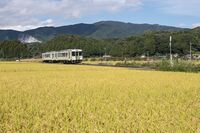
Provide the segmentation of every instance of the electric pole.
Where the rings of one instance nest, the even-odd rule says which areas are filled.
[[[149,64],[149,51],[147,51],[147,60]]]
[[[105,52],[105,56],[104,54],[105,61],[107,61],[107,52],[106,54],[107,50],[106,52],[106,47],[104,48]]]
[[[190,61],[192,61],[192,43],[190,41]]]
[[[173,66],[173,62],[172,51],[172,36],[170,36],[170,44],[169,42],[170,50],[170,62],[171,66]]]

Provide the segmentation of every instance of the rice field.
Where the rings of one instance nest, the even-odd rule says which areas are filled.
[[[9,132],[73,132],[123,132],[154,132],[196,133],[200,133],[200,74],[196,73],[179,73],[169,72],[147,71],[137,70],[122,68],[100,67],[90,66],[49,64],[18,62],[0,62],[0,133]]]

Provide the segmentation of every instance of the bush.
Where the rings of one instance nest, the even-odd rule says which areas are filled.
[[[182,61],[174,61],[172,66],[170,62],[171,61],[165,60],[162,61],[156,64],[156,68],[155,69],[163,71],[171,71],[186,72],[196,72],[200,71],[200,66],[198,65],[196,65],[190,62]]]

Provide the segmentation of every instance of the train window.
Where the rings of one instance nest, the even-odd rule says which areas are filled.
[[[66,57],[66,53],[62,53],[62,57]]]
[[[67,55],[67,53],[60,53],[59,52],[58,57],[66,57]]]
[[[49,58],[50,56],[50,54],[45,54],[44,56],[45,58]]]
[[[82,56],[82,52],[79,52],[79,56]]]
[[[62,57],[62,54],[60,53],[58,53],[58,57]]]
[[[76,55],[75,52],[72,52],[72,56],[75,56]]]
[[[76,52],[76,56],[78,56],[78,53],[80,52]]]

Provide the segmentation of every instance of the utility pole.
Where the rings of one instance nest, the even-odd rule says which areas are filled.
[[[170,36],[170,44],[169,42],[170,50],[170,62],[171,66],[173,66],[173,62],[172,51],[172,36]]]
[[[190,41],[190,61],[192,61],[192,43]]]
[[[107,50],[106,52],[106,47],[104,48],[105,52],[105,56],[104,54],[105,61],[107,61],[107,52],[106,54]]]
[[[149,64],[149,51],[147,51],[147,60]]]

